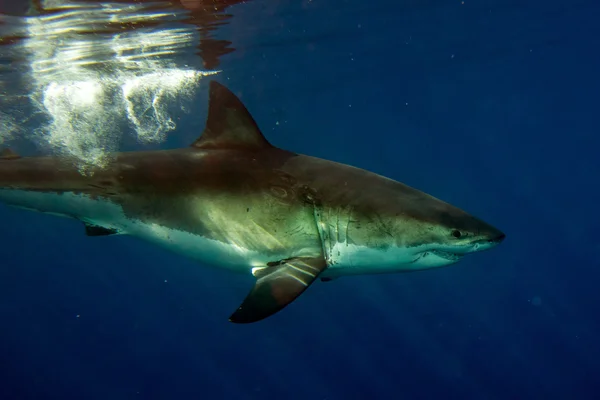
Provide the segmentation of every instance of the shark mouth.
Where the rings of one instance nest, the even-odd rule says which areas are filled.
[[[430,253],[444,259],[446,259],[451,261],[455,261],[460,259],[464,255],[455,253],[439,250],[434,250],[436,249],[428,251],[430,252]]]
[[[417,254],[416,257],[412,260],[412,264],[423,260],[427,257],[432,255],[444,260],[448,261],[450,263],[458,262],[464,255],[464,254],[455,253],[436,249],[432,249]]]

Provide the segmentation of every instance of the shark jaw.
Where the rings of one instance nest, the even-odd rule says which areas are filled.
[[[148,152],[116,153],[106,168],[98,168],[85,175],[66,160],[54,157],[22,157],[7,149],[0,151],[0,200],[13,206],[76,219],[82,223],[88,236],[132,235],[209,265],[254,275],[254,286],[229,319],[237,324],[255,322],[273,315],[291,303],[319,278],[326,280],[335,276],[413,271],[454,264],[467,254],[492,248],[502,241],[504,234],[492,226],[455,207],[406,185],[361,169],[276,148],[265,139],[253,118],[239,99],[225,87],[214,81],[210,83],[208,115],[205,130],[189,148]]]
[[[412,263],[419,269],[424,269],[441,267],[454,264],[460,261],[465,255],[490,249],[501,243],[504,239],[505,235],[501,234],[493,239],[476,241],[467,245],[455,246],[451,246],[436,244],[427,245],[425,249],[417,253]]]
[[[431,243],[410,247],[390,247],[381,249],[345,243],[336,243],[331,252],[332,256],[329,261],[330,267],[322,273],[323,278],[335,278],[347,275],[359,275],[384,274],[398,272],[408,272],[443,267],[458,263],[466,255],[491,249],[501,243],[504,238],[504,234],[500,234],[497,238],[476,241],[461,245],[453,246]]]

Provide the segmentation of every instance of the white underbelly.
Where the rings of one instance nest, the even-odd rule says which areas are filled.
[[[249,272],[254,266],[263,266],[268,262],[273,260],[258,252],[241,247],[234,244],[225,243],[183,231],[169,228],[153,223],[146,223],[140,220],[131,219],[126,217],[120,205],[106,201],[93,199],[86,195],[67,193],[60,194],[4,189],[0,189],[0,200],[10,205],[17,207],[54,215],[74,218],[86,223],[116,230],[121,234],[125,234],[141,238],[175,252],[210,265],[227,268],[241,272]]]
[[[222,242],[180,230],[172,229],[156,224],[149,224],[139,221],[134,221],[123,229],[127,234],[139,237],[175,252],[210,265],[229,269],[241,272],[250,272],[253,267],[264,267],[271,259],[260,253],[234,244]]]
[[[274,261],[274,256],[248,249],[233,242],[226,243],[184,231],[170,228],[161,225],[128,218],[120,205],[106,201],[93,199],[86,195],[67,193],[60,194],[4,189],[0,189],[0,200],[14,206],[50,214],[74,218],[86,223],[116,230],[120,233],[135,236],[180,254],[210,265],[247,273],[255,267],[263,267],[269,262]],[[382,249],[372,248],[345,243],[335,243],[328,258],[329,266],[323,273],[324,278],[345,275],[385,273],[424,268],[415,264],[415,249],[397,248]],[[280,254],[282,259],[300,254]]]

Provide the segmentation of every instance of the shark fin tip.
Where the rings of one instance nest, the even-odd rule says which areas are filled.
[[[272,146],[265,138],[251,115],[242,102],[236,95],[223,85],[214,80],[210,82],[208,116],[205,129],[201,135],[191,146],[199,149],[232,148],[255,150]]]

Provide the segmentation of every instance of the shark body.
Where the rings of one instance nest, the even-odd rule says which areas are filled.
[[[265,139],[252,117],[238,98],[221,84],[211,81],[208,119],[204,132],[189,148],[148,152],[118,152],[109,166],[83,176],[72,163],[57,157],[21,157],[7,149],[0,157],[0,200],[13,206],[77,219],[84,224],[86,233],[91,236],[126,234],[139,237],[210,265],[255,275],[256,283],[241,305],[230,317],[231,322],[254,322],[272,315],[294,300],[316,279],[329,280],[340,276],[422,270],[456,263],[466,254],[494,247],[505,238],[501,231],[455,207],[409,186],[361,169],[276,148]]]

